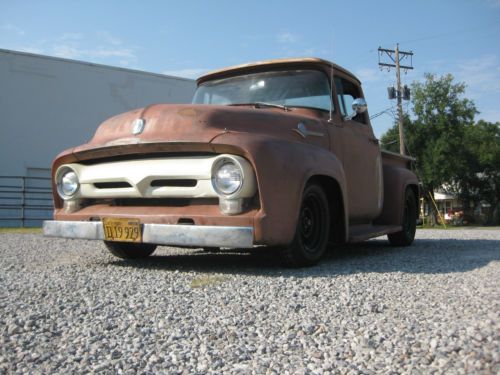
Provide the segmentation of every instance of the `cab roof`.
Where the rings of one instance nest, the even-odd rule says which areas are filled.
[[[235,75],[243,74],[246,72],[261,71],[266,67],[274,68],[277,67],[285,67],[283,68],[310,65],[313,67],[320,67],[323,69],[330,69],[333,67],[334,70],[340,71],[356,80],[359,84],[361,83],[355,75],[342,67],[330,61],[313,57],[305,57],[301,58],[288,58],[267,60],[249,63],[233,66],[208,72],[197,79],[197,84],[213,79],[227,77]]]

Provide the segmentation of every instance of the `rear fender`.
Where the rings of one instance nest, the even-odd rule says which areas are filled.
[[[379,225],[402,225],[404,212],[404,202],[406,189],[410,187],[414,190],[417,201],[417,208],[418,206],[418,180],[415,174],[411,171],[403,167],[387,164],[383,166],[384,186],[384,205],[381,213],[378,218],[374,221],[374,224]]]

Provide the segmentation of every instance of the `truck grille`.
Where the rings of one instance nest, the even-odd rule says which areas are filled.
[[[103,182],[99,183],[94,183],[94,186],[98,189],[113,189],[128,188],[133,187],[127,182]]]
[[[98,164],[71,164],[70,166],[78,175],[80,182],[79,197],[84,199],[129,198],[142,198],[146,199],[163,198],[214,198],[218,196],[211,184],[212,167],[217,156],[210,155],[190,156],[174,158],[146,159],[107,162]]]
[[[160,179],[156,180],[153,180],[150,185],[152,187],[194,187],[197,185],[198,181],[194,179]]]

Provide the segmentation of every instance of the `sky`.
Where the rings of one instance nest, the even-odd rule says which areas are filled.
[[[440,75],[451,73],[457,81],[467,84],[466,96],[474,101],[479,112],[476,119],[500,122],[500,0],[488,0],[352,1],[275,1],[199,0],[169,1],[93,1],[50,1],[0,0],[0,48],[28,52],[190,78],[195,78],[208,71],[248,62],[279,58],[313,56],[333,61],[352,72],[361,80],[370,115],[395,106],[395,101],[387,99],[387,87],[395,84],[395,71],[381,71],[378,66],[378,47],[394,49],[398,42],[401,50],[413,52],[413,69],[402,75],[403,85],[423,78],[425,72]],[[381,136],[395,121],[390,111],[372,120],[376,135]]]

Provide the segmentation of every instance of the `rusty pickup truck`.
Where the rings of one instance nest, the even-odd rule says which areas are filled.
[[[208,73],[197,80],[197,88],[191,105],[155,104],[115,116],[103,122],[89,143],[62,152],[53,163],[54,220],[44,222],[45,236],[102,240],[113,254],[123,259],[147,257],[160,245],[203,248],[278,248],[284,261],[291,266],[309,266],[317,263],[330,245],[361,241],[386,234],[392,245],[405,246],[413,243],[418,215],[418,180],[410,170],[410,158],[381,150],[372,129],[360,82],[354,75],[336,64],[317,58],[275,60],[242,65]]]

